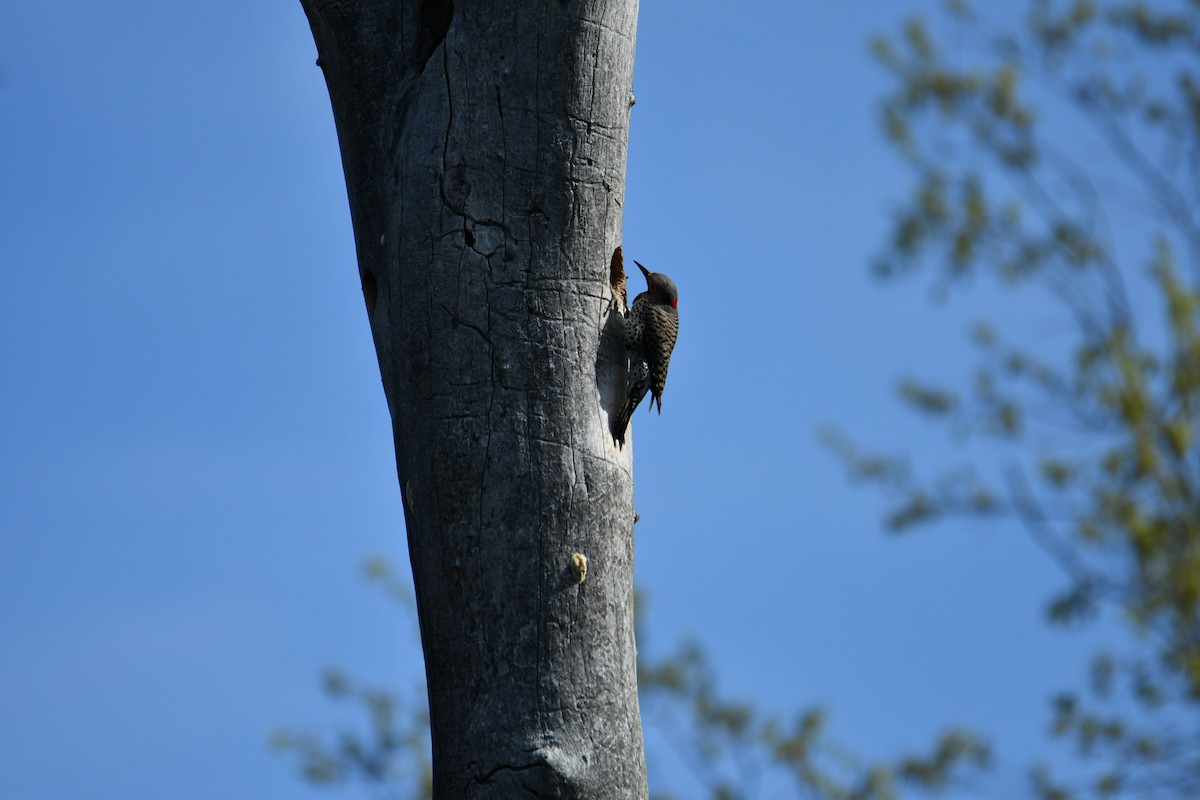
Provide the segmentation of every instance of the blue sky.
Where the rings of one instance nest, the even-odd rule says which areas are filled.
[[[363,559],[381,553],[408,570],[388,422],[358,283],[343,179],[326,91],[299,3],[41,0],[0,9],[0,266],[0,738],[0,796],[7,799],[316,796],[266,744],[276,727],[329,731],[358,720],[320,695],[318,674],[331,665],[376,684],[409,687],[421,671],[414,639],[399,610],[361,577]],[[752,14],[730,3],[644,2],[640,15],[625,219],[625,253],[676,279],[683,326],[661,417],[636,416],[637,576],[650,598],[645,650],[660,654],[685,635],[701,639],[719,669],[722,689],[783,713],[817,703],[830,707],[834,735],[874,757],[922,745],[950,723],[968,723],[991,735],[1002,756],[996,786],[1017,787],[1024,763],[1045,749],[1046,697],[1078,679],[1098,633],[1060,633],[1042,625],[1042,602],[1060,578],[1015,528],[944,528],[896,541],[880,531],[881,499],[849,484],[815,432],[830,422],[885,448],[917,447],[918,463],[941,464],[956,452],[940,433],[900,409],[893,390],[899,375],[965,376],[971,362],[964,332],[989,298],[937,306],[920,282],[881,288],[867,274],[908,176],[883,143],[875,115],[886,78],[867,56],[867,39],[933,2],[759,3]],[[668,753],[652,749],[651,775],[674,775]]]

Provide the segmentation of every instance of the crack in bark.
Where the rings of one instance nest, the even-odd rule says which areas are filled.
[[[460,317],[447,305],[439,302],[438,305],[456,324],[469,329],[477,333],[484,342],[488,344],[489,348],[494,347],[488,332],[478,325],[468,322]]]
[[[465,787],[464,796],[468,795],[470,789],[473,784],[484,786],[494,782],[499,774],[504,772],[521,773],[546,767],[544,763],[537,762],[529,764],[516,766],[510,765],[502,765],[494,768],[482,777],[473,776],[467,783]],[[535,797],[539,796],[536,792],[522,785],[521,788]]]

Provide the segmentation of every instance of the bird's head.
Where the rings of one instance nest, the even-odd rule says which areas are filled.
[[[650,294],[656,300],[677,309],[678,297],[677,287],[672,280],[664,274],[652,272],[635,260],[634,262],[645,276]]]

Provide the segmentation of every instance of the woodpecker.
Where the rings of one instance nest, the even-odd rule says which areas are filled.
[[[635,260],[647,281],[647,289],[635,298],[631,309],[624,317],[624,337],[629,359],[626,399],[612,426],[614,438],[623,444],[625,432],[634,411],[649,390],[652,394],[652,400],[648,408],[657,404],[660,415],[662,394],[665,387],[670,358],[678,336],[679,322],[677,309],[678,295],[674,282],[664,274],[652,272]]]

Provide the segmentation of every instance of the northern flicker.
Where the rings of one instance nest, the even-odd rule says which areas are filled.
[[[678,335],[679,321],[677,309],[678,295],[674,282],[666,275],[649,271],[640,262],[634,261],[647,280],[647,289],[635,298],[631,309],[624,317],[624,335],[629,361],[626,400],[611,426],[614,438],[622,444],[631,416],[648,391],[652,393],[651,407],[657,404],[659,414],[671,355]]]

